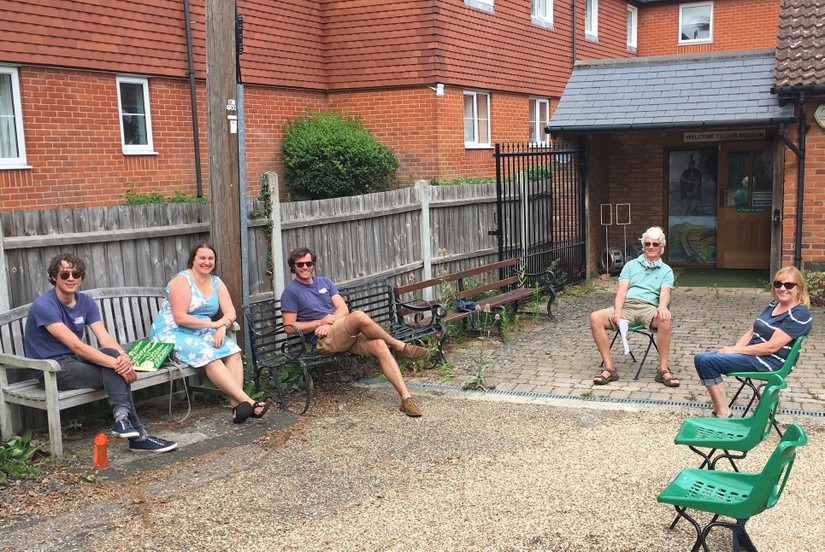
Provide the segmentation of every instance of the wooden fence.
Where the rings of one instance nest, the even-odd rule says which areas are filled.
[[[250,301],[278,294],[290,276],[285,260],[290,248],[306,245],[319,254],[318,272],[342,284],[378,275],[388,276],[397,283],[413,281],[497,260],[497,242],[488,232],[496,227],[496,197],[494,184],[438,187],[420,181],[415,187],[374,194],[308,202],[278,203],[277,175],[270,173],[264,176],[271,191],[275,239],[271,245],[267,230],[270,219],[260,218],[249,219],[246,249],[249,272]],[[84,288],[131,286],[163,287],[185,265],[191,245],[209,238],[210,206],[205,203],[181,203],[39,211],[2,212],[0,221],[0,311],[28,303],[51,287],[45,274],[49,260],[60,251],[72,251],[86,260],[89,268]],[[264,211],[260,199],[249,202],[249,213]]]

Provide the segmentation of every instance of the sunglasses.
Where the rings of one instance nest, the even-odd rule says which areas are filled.
[[[794,282],[788,282],[774,281],[772,286],[776,289],[779,289],[783,287],[788,290],[790,290],[797,286],[798,285]]]
[[[645,242],[643,243],[644,247],[653,247],[658,248],[661,244],[658,242]]]
[[[73,271],[69,272],[63,272],[59,273],[59,277],[63,280],[68,280],[70,276],[74,279],[80,279],[84,277],[84,273],[79,271]]]
[[[309,261],[305,262],[295,262],[294,265],[298,268],[302,268],[306,267],[310,268],[314,266],[314,262],[312,261]]]

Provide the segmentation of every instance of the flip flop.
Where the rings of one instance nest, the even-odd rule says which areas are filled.
[[[233,415],[233,423],[238,424],[245,422],[248,418],[254,414],[254,408],[250,403],[246,402],[241,402],[232,409]]]
[[[265,401],[257,401],[252,407],[252,413],[249,417],[256,419],[261,419],[266,413],[270,407],[270,403]],[[255,409],[262,408],[261,413],[255,413]]]

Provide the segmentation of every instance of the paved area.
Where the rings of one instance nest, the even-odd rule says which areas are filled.
[[[587,317],[591,311],[611,305],[618,285],[614,278],[607,282],[598,281],[593,292],[583,297],[563,296],[554,307],[555,320],[528,314],[520,315],[519,329],[511,333],[506,344],[495,338],[470,340],[449,350],[447,359],[457,366],[451,384],[460,386],[483,366],[486,383],[498,391],[557,395],[581,398],[605,398],[621,400],[687,403],[691,406],[704,406],[709,400],[705,389],[699,382],[692,362],[695,353],[733,344],[751,327],[754,319],[771,300],[770,292],[757,289],[727,288],[675,288],[673,295],[673,341],[669,364],[672,371],[682,382],[679,388],[668,388],[653,380],[660,359],[653,349],[638,380],[633,379],[638,366],[629,356],[624,356],[621,343],[617,342],[613,348],[614,361],[621,379],[604,386],[595,386],[591,380],[599,371],[600,358],[592,340]],[[797,368],[788,379],[788,388],[781,393],[780,409],[825,416],[825,307],[813,307],[814,325],[810,336],[804,342]],[[636,358],[640,361],[648,339],[640,335],[631,335],[629,342]]]

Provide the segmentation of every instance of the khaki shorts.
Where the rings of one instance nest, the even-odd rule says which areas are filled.
[[[355,336],[349,335],[344,328],[346,317],[336,320],[327,336],[318,339],[316,346],[317,350],[322,354],[330,354],[342,352],[349,352],[356,355],[365,356],[369,356],[367,345],[369,339],[360,334]]]
[[[657,313],[657,307],[646,302],[635,300],[627,300],[623,306],[622,317],[628,320],[630,326],[643,325],[648,328],[652,328],[651,324]],[[613,322],[614,308],[610,307],[603,310],[607,313],[612,329],[616,329]]]

